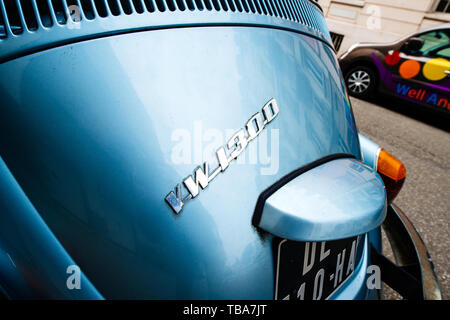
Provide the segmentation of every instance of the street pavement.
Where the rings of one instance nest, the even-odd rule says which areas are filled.
[[[450,218],[450,119],[438,114],[407,103],[382,97],[378,97],[375,101],[367,101],[351,98],[352,105],[358,129],[363,134],[374,141],[404,163],[407,170],[407,177],[401,192],[394,201],[408,216],[418,230],[427,246],[435,266],[435,270],[439,280],[443,298],[450,299],[450,230],[449,226]],[[396,299],[402,298],[388,287],[383,297],[387,299]],[[384,236],[384,246],[389,255],[390,248]]]

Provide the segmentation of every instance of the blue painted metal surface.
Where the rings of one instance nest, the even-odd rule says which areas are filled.
[[[0,132],[0,153],[33,204],[69,253],[101,293],[108,298],[273,298],[274,269],[270,234],[263,239],[250,222],[259,193],[291,171],[328,154],[347,152],[360,159],[359,140],[350,107],[332,50],[325,43],[294,33],[266,28],[213,27],[163,30],[116,36],[60,47],[0,64],[0,82],[1,105]],[[194,141],[211,145],[212,153],[256,112],[271,98],[277,98],[280,113],[242,156],[246,161],[234,163],[184,209],[180,216],[174,216],[163,197],[205,159],[197,159]],[[251,148],[261,149],[265,143],[268,155],[278,147],[278,156],[268,163],[250,162]],[[182,141],[188,143],[191,156],[188,161],[178,160],[176,151]],[[210,128],[224,133],[221,137],[207,137]]]
[[[375,170],[377,170],[378,157],[381,147],[373,141],[360,133],[358,133],[359,140],[360,144],[362,159],[365,164],[369,166]],[[380,227],[369,232],[369,240],[371,244],[378,252],[382,253],[382,245],[381,232]]]
[[[0,266],[0,291],[9,298],[24,299],[39,297],[53,299],[69,298],[76,299],[102,299],[102,297],[85,275],[81,274],[80,289],[70,290],[66,284],[68,279],[67,268],[75,263],[49,229],[21,189],[0,157]]]
[[[55,7],[53,2],[48,2],[50,8],[44,11],[42,3],[39,12],[35,1],[31,2],[32,7],[25,13],[21,5],[18,1],[17,19],[7,19],[6,10],[4,2],[0,0],[0,17],[3,12],[3,19],[0,19],[0,62],[21,56],[42,49],[90,39],[124,33],[168,28],[193,26],[234,25],[261,26],[273,28],[280,28],[310,35],[328,43],[332,48],[332,43],[324,17],[319,6],[308,0],[293,0],[273,1],[251,0],[212,1],[208,0],[200,1],[178,1],[166,0],[160,1],[148,0],[143,3],[139,1],[128,2],[128,7],[125,1],[115,2],[109,2],[87,0],[83,2],[81,6],[76,2],[69,8],[64,0],[59,7]],[[34,21],[32,25],[27,21]],[[111,8],[112,3],[117,4]]]
[[[369,165],[369,166],[375,170],[377,170],[377,166],[378,156],[381,149],[380,146],[365,136],[360,133],[358,135],[361,148],[362,158],[365,164]]]
[[[282,187],[267,199],[262,214],[259,226],[263,229],[282,238],[299,241],[324,241],[347,238],[356,235],[364,234],[380,226],[386,215],[386,194],[384,184],[376,172],[360,162],[353,159],[338,159],[323,164],[302,174]]]

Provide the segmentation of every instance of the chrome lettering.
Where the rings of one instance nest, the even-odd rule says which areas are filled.
[[[219,165],[210,174],[209,165],[206,161],[202,167],[198,167],[194,170],[193,174],[189,176],[183,181],[183,185],[189,193],[186,197],[182,197],[182,185],[178,183],[174,190],[170,192],[166,195],[165,200],[171,208],[176,214],[180,213],[186,202],[198,196],[200,189],[205,189],[209,184],[220,172],[224,172],[232,161],[236,159],[246,148],[249,142],[256,138],[260,134],[267,124],[271,122],[279,113],[279,109],[275,98],[266,103],[260,112],[254,114],[247,122],[244,129],[241,129],[233,135],[226,145],[219,148],[216,152],[216,157]],[[226,149],[231,153],[227,156]]]

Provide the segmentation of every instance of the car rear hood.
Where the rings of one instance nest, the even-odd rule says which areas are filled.
[[[267,28],[226,26],[150,31],[106,37],[59,47],[0,64],[0,93],[2,97],[0,122],[0,148],[0,154],[34,206],[71,256],[106,298],[273,298],[273,259],[270,239],[273,235],[262,232],[251,223],[259,194],[287,174],[325,156],[344,153],[359,160],[361,156],[355,123],[333,50],[324,42],[297,33]],[[217,165],[216,152],[271,99],[276,99],[280,112],[235,160],[175,215],[164,198],[206,161],[213,170]]]

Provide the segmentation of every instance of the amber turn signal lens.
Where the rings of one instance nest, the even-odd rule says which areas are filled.
[[[403,180],[406,176],[406,169],[403,163],[397,159],[385,150],[381,148],[378,158],[377,167],[377,171],[390,178],[395,181]]]
[[[389,153],[383,149],[381,149],[378,157],[377,166],[377,170],[383,180],[386,188],[387,197],[388,203],[392,202],[399,192],[400,191],[406,177],[406,169],[403,163],[397,159]]]

